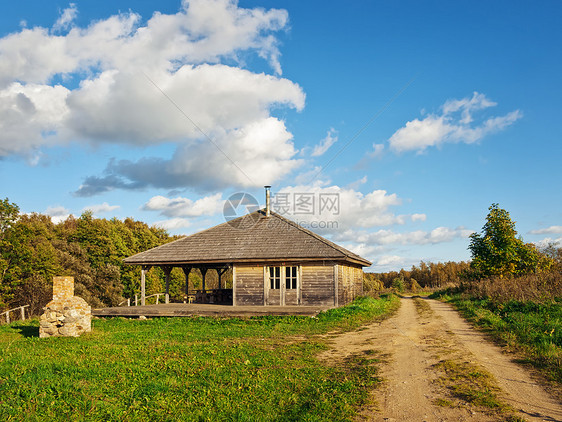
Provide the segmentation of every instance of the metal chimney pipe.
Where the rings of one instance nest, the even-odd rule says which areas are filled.
[[[269,217],[270,215],[270,190],[271,186],[264,186],[266,195],[266,217]]]

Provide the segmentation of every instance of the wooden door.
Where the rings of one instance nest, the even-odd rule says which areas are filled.
[[[264,281],[265,305],[276,306],[292,306],[300,304],[300,268],[297,266],[274,266],[265,268]]]
[[[278,266],[276,267],[267,267],[265,285],[265,304],[268,305],[277,306],[281,305],[282,299],[281,295],[282,279],[282,267]]]

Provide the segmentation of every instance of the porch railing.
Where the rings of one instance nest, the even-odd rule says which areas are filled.
[[[118,306],[122,306],[122,305],[126,304],[126,306],[138,306],[141,300],[141,296],[137,294],[135,294],[134,299],[128,298],[125,300],[119,303]],[[160,302],[160,296],[164,296],[165,298],[165,293],[158,293],[147,296],[145,296],[145,300],[152,297],[156,297],[155,304],[159,304]],[[134,305],[131,304],[133,301]]]

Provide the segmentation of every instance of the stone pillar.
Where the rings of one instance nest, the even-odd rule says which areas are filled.
[[[53,300],[62,300],[70,298],[74,296],[74,277],[62,277],[53,277]]]
[[[53,300],[46,305],[43,313],[40,318],[39,336],[42,338],[56,336],[71,336],[76,337],[85,332],[91,331],[91,308],[84,299],[74,296],[74,277],[54,277],[53,282]]]

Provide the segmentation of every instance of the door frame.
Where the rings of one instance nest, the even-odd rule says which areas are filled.
[[[286,306],[286,295],[287,291],[286,286],[286,267],[296,267],[297,269],[296,273],[297,281],[296,287],[297,305],[301,305],[302,281],[302,266],[298,264],[289,264],[283,263],[280,265],[264,265],[264,295],[263,306],[277,306],[270,303],[270,291],[279,291],[279,306]],[[279,267],[280,269],[280,289],[271,289],[271,285],[269,269]]]

